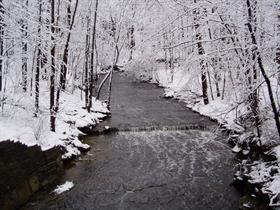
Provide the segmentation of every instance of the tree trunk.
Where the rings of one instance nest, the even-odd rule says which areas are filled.
[[[86,43],[85,61],[85,73],[84,77],[85,95],[85,106],[88,112],[90,112],[89,97],[89,78],[88,80],[89,72],[89,57],[90,39],[90,26],[89,28],[90,20],[88,16],[87,18],[87,26]]]
[[[212,87],[211,76],[209,71],[207,71],[208,78],[209,82],[210,93],[212,101],[214,101],[214,96]]]
[[[94,72],[94,55],[96,44],[96,30],[97,18],[98,4],[98,0],[95,0],[95,9],[94,16],[93,31],[92,35],[91,52],[90,67],[89,90],[89,110],[92,106],[92,102],[94,81],[94,76],[93,78]]]
[[[69,51],[69,47],[68,43],[66,43],[65,48],[63,55],[63,62],[61,66],[61,72],[60,81],[61,89],[64,90],[65,90],[66,86],[66,80],[68,68],[68,61]],[[67,13],[67,27],[69,31],[70,29],[72,16],[71,18],[71,0],[68,0]],[[70,31],[69,33],[71,33]]]
[[[72,15],[71,8],[71,4],[72,0],[68,0],[67,13],[67,20],[68,28],[70,28],[72,18],[71,15]]]
[[[219,77],[218,73],[215,73],[214,76],[216,89],[216,93],[218,98],[221,96],[219,84]]]
[[[255,46],[251,51],[251,62],[253,63],[252,68],[248,70],[247,74],[249,86],[250,94],[248,98],[253,117],[253,120],[257,129],[258,136],[261,137],[261,133],[260,129],[261,125],[260,123],[259,108],[259,104],[258,89],[256,89],[256,85],[258,80],[258,71],[255,63],[256,61],[257,54],[256,50],[257,50]],[[256,0],[253,0],[253,4],[251,4],[251,0],[247,0],[248,18],[248,25],[250,25],[250,33],[256,34],[256,26],[257,22],[256,17],[256,8],[257,4]],[[252,43],[249,43],[254,45],[257,44],[252,42]]]
[[[28,29],[26,17],[23,17],[21,21],[22,40],[22,87],[24,92],[28,91],[27,90],[27,50],[28,46],[27,41],[27,31]],[[28,6],[28,0],[26,0],[25,5],[27,10]]]
[[[278,85],[280,85],[280,44],[278,41],[277,45],[278,43],[278,46],[276,50],[276,59],[277,65],[278,75],[277,82],[278,80]],[[280,15],[277,16],[278,19],[277,28],[276,27],[277,33],[277,37],[279,41],[280,35]]]
[[[133,24],[129,29],[129,48],[130,52],[129,59],[130,62],[133,58],[133,51],[135,47],[135,41],[134,32],[135,30]]]
[[[208,94],[207,75],[206,68],[206,64],[202,57],[200,62],[201,73],[202,91],[203,100],[205,105],[209,104]],[[198,53],[201,57],[205,54],[205,50],[204,49],[201,41],[202,39],[202,35],[199,30],[200,25],[199,24],[199,16],[200,14],[199,9],[195,9],[194,16],[195,14],[194,21],[194,26],[196,33],[196,40],[198,41],[197,43]],[[194,3],[197,3],[197,0],[194,0]]]
[[[66,42],[63,53],[63,60],[61,65],[60,74],[60,82],[57,89],[56,93],[56,97],[55,101],[56,101],[54,112],[55,110],[55,114],[58,112],[60,99],[60,93],[62,88],[63,90],[63,84],[65,88],[67,69],[67,65],[66,67],[68,61],[68,57],[69,47],[71,35],[71,31],[73,27],[77,10],[78,5],[79,1],[80,0],[76,0],[76,3],[74,11],[72,18],[72,21],[69,30]],[[64,79],[63,76],[63,75],[65,75]],[[65,70],[66,72],[64,72]],[[63,83],[64,81],[64,85]]]
[[[100,94],[103,87],[105,83],[109,77],[111,73],[112,70],[113,72],[113,67],[112,65],[110,72],[108,72],[106,76],[104,78],[100,84],[98,88],[97,93],[96,99],[99,99],[100,98]]]
[[[37,59],[37,50],[38,46],[37,47],[36,45],[34,50],[33,57],[31,70],[31,74],[30,87],[30,91],[32,93],[30,93],[32,97],[33,85],[33,77],[35,65],[38,65],[37,64],[37,63],[35,64],[35,63]]]
[[[37,117],[39,110],[39,91],[40,85],[39,81],[40,77],[40,51],[38,47],[37,60],[35,75],[35,113],[35,117]]]
[[[128,28],[128,38],[129,44],[128,42],[130,54],[129,56],[129,60],[130,62],[133,58],[133,50],[134,52],[136,42],[135,41],[135,27],[132,23],[131,27]],[[133,13],[132,14],[132,21],[134,20],[136,12],[135,11],[135,4],[133,4],[131,9]]]
[[[109,82],[108,91],[107,106],[108,110],[111,110],[111,100],[112,86],[113,72],[114,72],[112,67],[112,70],[110,74]]]
[[[40,67],[41,61],[40,63],[41,49],[41,31],[42,13],[42,4],[41,0],[38,0],[39,6],[39,18],[38,33],[39,41],[37,55],[36,69],[35,76],[35,116],[37,117],[39,110],[39,92],[40,82],[39,84],[40,76]]]
[[[63,60],[61,65],[60,82],[60,87],[59,89],[65,90],[66,86],[66,77],[68,69],[67,64],[68,66],[68,63],[69,47],[71,35],[71,31],[73,27],[77,10],[78,5],[79,1],[80,0],[76,0],[76,2],[74,12],[72,16],[72,18],[70,22],[68,35],[67,36],[66,44],[65,45],[63,55]],[[71,2],[71,0],[70,0],[70,4]]]
[[[226,81],[226,72],[224,72],[223,86],[222,89],[222,95],[221,100],[224,100],[225,95]],[[233,85],[234,86],[234,82]],[[235,87],[233,87],[233,88],[234,88]]]
[[[55,132],[55,122],[56,118],[55,105],[55,42],[55,37],[54,39],[55,33],[55,0],[51,0],[51,46],[52,44],[51,51],[51,64],[50,83],[50,127],[51,131]]]
[[[116,44],[115,47],[116,55],[113,67],[116,66],[119,60],[120,54],[120,50],[118,44]]]

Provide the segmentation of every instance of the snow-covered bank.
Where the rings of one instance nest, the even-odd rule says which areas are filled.
[[[276,146],[274,147],[270,147],[265,151],[261,154],[256,154],[258,151],[254,151],[250,158],[243,159],[238,166],[238,170],[234,176],[234,182],[238,188],[243,184],[242,188],[248,191],[246,197],[249,204],[248,200],[253,200],[257,198],[261,199],[267,203],[268,207],[279,209],[280,205],[280,166],[279,162],[280,158],[280,146]],[[258,159],[253,157],[259,155]]]
[[[269,200],[269,206],[272,207],[280,207],[280,197],[279,199],[280,191],[280,179],[279,170],[280,166],[278,161],[262,162],[264,161],[256,161],[251,164],[247,165],[245,163],[242,167],[243,171],[242,174],[236,174],[236,177],[242,181],[246,182],[253,186],[254,187],[253,192],[255,195],[262,196],[266,196]]]
[[[109,112],[105,103],[94,99],[92,111],[90,114],[83,108],[84,105],[81,99],[81,95],[78,91],[71,93],[63,92],[61,96],[60,107],[57,115],[56,124],[56,132],[51,132],[49,122],[50,115],[49,109],[48,92],[43,90],[40,94],[40,108],[38,117],[34,117],[34,110],[33,103],[34,97],[24,93],[12,93],[13,97],[7,97],[2,111],[0,117],[0,142],[8,140],[15,142],[19,142],[28,146],[38,145],[44,151],[57,146],[61,147],[63,153],[62,158],[67,159],[80,155],[81,151],[88,150],[90,146],[81,142],[78,137],[84,135],[78,128],[93,126],[100,122]]]

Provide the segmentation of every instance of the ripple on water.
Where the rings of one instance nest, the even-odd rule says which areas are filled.
[[[223,143],[219,137],[211,132],[205,131],[189,130],[191,131],[161,131],[139,132],[121,132],[105,136],[101,136],[93,137],[92,147],[97,149],[98,152],[85,157],[95,158],[91,161],[79,161],[76,166],[67,171],[64,179],[69,180],[73,180],[77,185],[72,191],[58,198],[60,199],[52,202],[44,201],[37,204],[35,209],[146,209],[192,209],[190,210],[202,209],[229,210],[238,209],[238,196],[233,188],[229,186],[232,179],[233,158],[227,145]]]

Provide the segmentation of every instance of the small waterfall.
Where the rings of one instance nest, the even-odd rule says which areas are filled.
[[[166,126],[162,125],[150,126],[142,126],[119,128],[110,128],[109,130],[113,132],[113,131],[126,132],[140,132],[163,131],[177,131],[196,130],[208,130],[210,129],[209,126],[203,125],[194,124],[190,125],[184,125]]]

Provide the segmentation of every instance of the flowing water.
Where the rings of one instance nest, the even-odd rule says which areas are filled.
[[[44,194],[44,196],[33,200],[23,209],[65,209],[69,210],[90,209],[119,209],[132,210],[137,209],[150,210],[175,210],[179,209],[202,210],[237,210],[239,205],[239,195],[231,185],[234,163],[234,157],[229,146],[225,142],[226,137],[221,134],[212,132],[216,125],[206,118],[202,117],[188,109],[183,104],[173,100],[168,100],[160,97],[163,91],[151,84],[137,82],[133,82],[126,77],[116,73],[113,80],[114,89],[112,97],[112,118],[100,125],[119,128],[119,132],[98,136],[87,137],[86,141],[93,147],[91,151],[74,162],[72,167],[66,170],[61,182],[69,180],[75,183],[74,189],[59,196]]]

